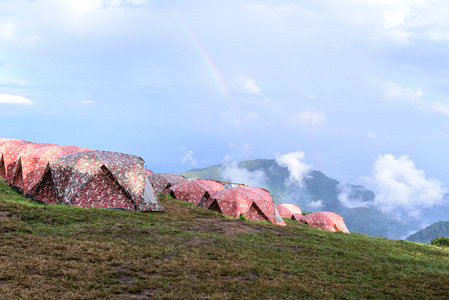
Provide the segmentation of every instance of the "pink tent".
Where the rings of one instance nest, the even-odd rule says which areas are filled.
[[[8,184],[11,184],[14,176],[14,172],[18,164],[18,161],[22,148],[27,147],[25,146],[31,143],[26,141],[20,140],[10,140],[3,143],[0,147],[0,151],[3,155],[3,159],[0,162],[0,169],[3,168],[5,176],[2,176]]]
[[[156,193],[169,193],[168,188],[179,183],[183,182],[187,180],[183,175],[164,173],[159,173],[157,174],[153,174],[148,176],[148,178],[154,189]]]
[[[214,195],[219,191],[224,189],[224,185],[216,181],[208,180],[191,180],[182,182],[181,182],[170,187],[167,191],[171,196],[179,200],[193,203],[197,206],[204,207],[204,205],[210,197]]]
[[[220,191],[209,199],[206,203],[205,207],[233,217],[239,217],[241,214],[245,214],[248,219],[253,220],[265,220],[280,225],[285,225],[285,223],[279,215],[268,191],[260,188],[241,186],[240,187],[232,188]]]
[[[334,232],[341,231],[339,232],[350,233],[346,226],[343,219],[339,214],[331,212],[316,212],[304,216],[298,221],[301,223],[307,224],[313,227],[317,227]]]
[[[276,205],[276,207],[278,210],[281,216],[284,218],[292,219],[298,221],[301,217],[302,219],[302,212],[300,208],[297,205],[293,204],[280,204]]]
[[[86,148],[73,146],[67,146],[51,145],[48,147],[35,149],[35,150],[27,155],[26,159],[22,160],[22,164],[23,186],[24,194],[32,195],[34,192],[34,188],[39,181],[41,180],[49,162],[65,155],[77,152],[88,151],[92,151]]]
[[[45,148],[47,148],[54,145],[50,144],[40,143],[30,143],[23,147],[21,148],[17,162],[16,164],[15,162],[15,168],[16,169],[12,170],[13,176],[11,180],[11,186],[19,188],[23,190],[24,186],[23,175],[23,164],[26,164],[27,160],[29,160],[30,156],[31,153],[38,149]]]

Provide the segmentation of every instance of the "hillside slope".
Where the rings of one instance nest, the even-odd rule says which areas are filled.
[[[161,200],[167,211],[159,213],[147,213],[75,208],[64,206],[45,206],[33,203],[11,190],[4,182],[0,182],[0,297],[6,299],[45,297],[49,299],[131,299],[148,297],[186,299],[286,299],[309,298],[327,299],[394,298],[443,298],[449,296],[449,251],[432,246],[355,234],[332,233],[287,220],[288,227],[282,227],[263,222],[255,222],[232,219],[161,195]]]
[[[406,225],[383,214],[374,207],[347,207],[339,200],[339,196],[342,191],[340,184],[337,180],[327,177],[324,173],[314,170],[310,171],[301,185],[289,181],[290,174],[287,168],[279,166],[275,160],[265,159],[241,161],[237,166],[220,165],[199,169],[194,169],[182,174],[189,178],[200,178],[218,180],[247,180],[251,182],[254,176],[264,179],[253,183],[270,191],[275,203],[290,203],[297,204],[304,211],[332,211],[342,215],[349,230],[355,232],[375,236],[380,236],[397,239],[404,237],[411,229]],[[375,196],[373,192],[361,186],[346,184],[347,199],[361,203],[372,202]],[[237,176],[243,172],[246,176]]]

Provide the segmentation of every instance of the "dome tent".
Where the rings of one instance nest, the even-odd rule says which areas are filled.
[[[28,154],[25,159],[22,159],[22,175],[24,183],[24,194],[31,196],[34,192],[34,187],[35,189],[37,183],[41,180],[49,162],[59,158],[66,155],[77,152],[87,151],[91,151],[93,150],[81,147],[73,146],[66,146],[53,145],[43,148],[39,148]]]
[[[301,217],[302,219],[302,212],[300,208],[297,205],[293,204],[277,204],[276,207],[283,218],[286,218],[298,221]]]
[[[16,140],[10,139],[3,143],[0,147],[0,151],[2,154],[2,158],[0,159],[0,163],[1,175],[9,185],[12,183],[14,172],[18,164],[18,160],[20,155],[21,149],[27,147],[25,146],[32,143],[21,140]]]
[[[224,189],[223,184],[212,180],[207,180],[200,179],[196,180],[192,180],[184,181],[170,187],[167,191],[173,198],[184,201],[192,203],[197,206],[204,207],[204,205],[210,197],[214,195],[219,191]]]
[[[144,161],[137,156],[114,152],[104,151],[86,151],[69,154],[49,162],[41,180],[36,186],[33,198],[40,201],[51,204],[56,202],[78,207],[109,208],[120,208],[143,211],[162,211],[163,207],[157,198],[152,187],[145,174]]]
[[[179,183],[183,182],[187,180],[183,175],[164,173],[159,173],[157,174],[152,174],[148,176],[148,178],[154,189],[156,193],[168,193],[168,188]]]
[[[12,176],[10,180],[10,185],[23,191],[24,187],[24,181],[23,170],[24,164],[28,165],[27,163],[31,158],[30,154],[38,149],[47,148],[54,145],[50,144],[40,143],[28,143],[24,147],[20,147],[20,151],[18,154],[17,160],[13,162],[14,169],[11,170]]]
[[[340,232],[349,233],[349,230],[347,228],[341,215],[331,212],[317,212],[309,214],[302,217],[298,222],[310,225],[311,226],[320,228],[334,232]]]
[[[250,220],[264,220],[279,225],[285,225],[284,221],[278,213],[272,200],[269,192],[266,189],[244,186],[241,186],[224,190],[217,193],[209,199],[205,206],[207,208],[234,217],[238,217],[243,213]]]

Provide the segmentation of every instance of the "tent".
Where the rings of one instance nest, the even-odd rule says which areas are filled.
[[[307,224],[313,227],[317,227],[334,232],[340,232],[349,233],[349,230],[347,228],[341,215],[331,212],[316,212],[314,213],[308,214],[302,217],[299,221],[301,223]]]
[[[244,186],[240,186],[234,188],[226,189],[218,192],[207,201],[205,207],[212,210],[234,217],[238,217],[244,213],[249,220],[262,220],[269,221],[275,224],[281,225],[285,225],[285,223],[281,216],[278,214],[269,192],[267,190],[259,188]]]
[[[298,221],[302,216],[302,212],[300,208],[297,205],[293,204],[279,204],[275,206],[278,210],[281,216],[284,218],[292,219]]]
[[[148,178],[154,189],[156,193],[168,193],[168,189],[172,186],[187,180],[183,175],[164,173],[160,173],[156,174],[152,174],[148,176]]]
[[[0,161],[0,169],[3,171],[0,171],[1,175],[9,185],[12,183],[14,172],[18,164],[18,161],[22,148],[27,147],[25,146],[31,143],[26,141],[20,140],[15,140],[11,139],[3,143],[0,147],[0,152],[2,153],[2,157]]]
[[[81,147],[72,146],[68,146],[50,145],[51,146],[36,149],[25,157],[25,159],[22,159],[22,169],[21,169],[23,180],[23,186],[24,194],[31,195],[34,193],[34,188],[39,181],[41,180],[49,162],[54,160],[65,155],[77,152],[87,151],[91,151],[93,150]]]
[[[146,175],[148,176],[154,174],[153,171],[149,170],[146,170]]]
[[[85,151],[83,152],[75,152],[61,157],[48,163],[41,180],[36,187],[32,198],[49,204],[60,203],[78,207],[93,208],[119,208],[144,211],[162,211],[163,207],[157,198],[152,187],[145,174],[144,161],[138,156],[106,151]]]
[[[23,164],[27,162],[30,157],[30,154],[34,152],[35,150],[43,148],[47,148],[54,145],[51,144],[39,143],[30,143],[20,148],[20,152],[18,152],[18,156],[17,160],[11,163],[13,169],[11,170],[12,176],[10,180],[10,186],[18,188],[23,191],[24,186],[23,175]]]
[[[204,207],[204,205],[210,197],[214,195],[219,191],[224,189],[224,185],[216,181],[208,180],[204,180],[200,179],[198,180],[192,180],[181,182],[170,187],[167,191],[173,198],[184,201],[190,202],[200,207]]]
[[[13,139],[4,138],[0,138],[0,177],[4,179],[6,179],[6,173],[4,161],[3,146],[5,144],[12,140]]]

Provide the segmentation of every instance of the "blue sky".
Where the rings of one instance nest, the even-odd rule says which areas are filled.
[[[122,152],[141,156],[154,172],[182,172],[195,167],[204,167],[224,162],[260,158],[275,158],[290,153],[304,153],[303,163],[340,181],[377,186],[378,164],[397,174],[407,174],[407,168],[428,182],[436,183],[442,192],[449,184],[449,97],[449,5],[446,1],[388,0],[238,1],[54,0],[2,0],[0,4],[0,136],[4,137]]]

